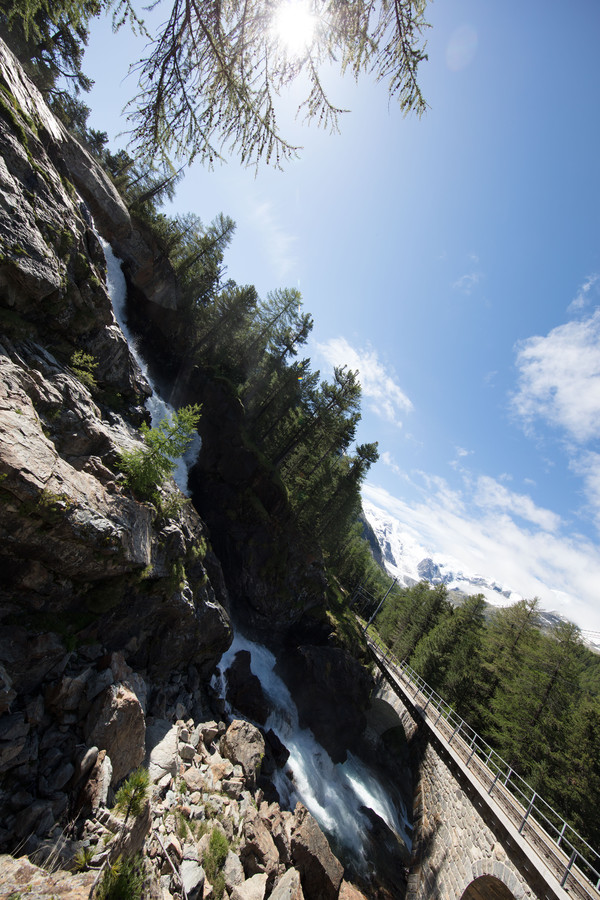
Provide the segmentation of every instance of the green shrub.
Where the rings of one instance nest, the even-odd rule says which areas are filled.
[[[115,797],[115,809],[120,812],[125,814],[125,820],[127,820],[131,814],[135,817],[139,816],[143,810],[147,794],[149,783],[148,769],[138,768],[131,774],[119,789]]]
[[[135,857],[127,858],[120,857],[111,865],[107,867],[100,882],[95,896],[97,900],[141,900],[144,886],[144,877],[143,860],[141,854],[137,854]]]
[[[91,847],[82,847],[76,852],[73,862],[73,867],[76,872],[82,872],[87,870],[94,855],[94,849]]]
[[[144,449],[120,452],[120,468],[126,474],[129,487],[140,499],[151,499],[157,487],[171,475],[175,466],[175,460],[183,454],[191,441],[199,419],[201,407],[196,404],[181,409],[173,415],[171,421],[164,419],[157,428],[151,428],[144,424],[140,427],[146,445]]]
[[[77,350],[72,355],[70,361],[71,368],[78,379],[90,389],[94,389],[97,386],[93,372],[98,365],[98,362],[93,355]]]

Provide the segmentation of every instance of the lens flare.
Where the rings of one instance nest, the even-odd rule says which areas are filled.
[[[305,52],[314,39],[317,21],[317,17],[311,12],[310,5],[304,0],[286,0],[278,8],[273,21],[273,32],[275,37],[289,56],[298,56]]]

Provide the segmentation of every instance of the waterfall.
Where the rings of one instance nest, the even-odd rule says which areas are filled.
[[[324,748],[319,745],[311,731],[300,727],[296,706],[287,687],[275,671],[276,657],[265,647],[249,640],[237,633],[229,650],[222,656],[217,673],[213,676],[212,685],[223,698],[226,692],[226,671],[239,650],[250,651],[252,673],[259,678],[264,692],[273,706],[264,728],[272,729],[290,753],[285,771],[276,770],[273,780],[283,806],[292,810],[298,800],[308,809],[331,840],[335,850],[350,859],[358,871],[367,872],[369,868],[365,835],[368,825],[360,807],[369,807],[403,840],[407,847],[411,847],[410,826],[404,808],[401,814],[372,770],[357,757],[349,753],[345,764],[335,764]],[[146,402],[154,428],[175,410],[160,397],[128,326],[126,316],[126,284],[120,262],[107,242],[101,239],[107,265],[107,285],[115,316],[127,340],[132,354],[154,392]],[[197,435],[185,456],[177,461],[174,477],[179,488],[187,495],[188,470],[194,462],[200,449],[200,439]]]
[[[366,820],[360,810],[361,806],[369,807],[411,848],[410,826],[404,810],[400,814],[374,773],[360,759],[349,753],[345,763],[336,765],[316,740],[311,730],[300,728],[296,706],[287,687],[274,670],[276,662],[275,656],[264,646],[249,640],[237,633],[231,646],[219,662],[220,673],[213,678],[213,687],[223,695],[225,691],[226,671],[239,650],[248,650],[251,655],[250,671],[260,679],[262,688],[273,707],[264,729],[272,729],[291,754],[285,768],[290,770],[292,778],[283,771],[277,770],[273,778],[283,806],[293,809],[298,800],[303,803],[331,839],[335,847],[342,848],[346,856],[352,859],[358,870],[366,871],[368,867],[365,843]]]
[[[160,397],[156,384],[148,372],[148,367],[138,349],[134,338],[127,324],[126,311],[127,290],[125,277],[121,268],[121,261],[115,256],[109,243],[100,237],[100,241],[104,251],[107,267],[107,288],[112,304],[115,317],[128,343],[130,351],[152,389],[152,394],[146,401],[146,408],[150,414],[152,427],[156,427],[166,418],[171,418],[174,408]],[[188,479],[189,471],[197,459],[201,444],[200,436],[196,432],[184,456],[174,460],[175,466],[173,477],[178,487],[187,496],[191,496],[188,487]]]

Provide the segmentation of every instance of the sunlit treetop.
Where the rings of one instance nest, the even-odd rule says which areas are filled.
[[[283,0],[282,4],[263,0],[173,0],[167,20],[149,42],[147,55],[132,66],[139,79],[139,91],[128,106],[133,142],[143,153],[170,152],[188,160],[198,157],[209,163],[227,154],[238,154],[244,164],[255,165],[264,162],[279,166],[300,150],[280,134],[275,106],[281,91],[301,77],[308,89],[298,108],[306,120],[337,132],[342,111],[331,102],[324,89],[320,75],[323,66],[334,62],[342,73],[350,73],[356,78],[368,72],[387,83],[390,95],[398,100],[402,111],[421,114],[427,107],[417,81],[418,64],[425,59],[425,0],[328,0]],[[116,19],[135,18],[134,0],[108,0]],[[158,0],[157,7],[166,6],[169,0]]]

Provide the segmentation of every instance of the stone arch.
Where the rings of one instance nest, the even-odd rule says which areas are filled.
[[[378,697],[373,697],[367,715],[367,723],[372,732],[379,737],[391,730],[402,726],[401,718],[397,710],[385,699]]]
[[[456,900],[529,900],[532,895],[512,867],[497,857],[501,855],[500,845],[496,844],[493,859],[481,859],[473,863],[461,885],[460,878],[456,894]]]
[[[471,882],[461,896],[460,900],[516,900],[515,896],[507,886],[498,878],[492,875],[481,875]]]
[[[370,700],[370,707],[367,713],[367,731],[373,739],[378,739],[384,734],[393,730],[400,734],[399,728],[402,728],[405,741],[411,741],[417,729],[417,725],[414,719],[406,707],[386,682],[382,680]]]

